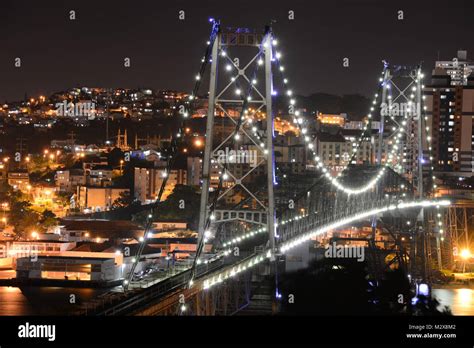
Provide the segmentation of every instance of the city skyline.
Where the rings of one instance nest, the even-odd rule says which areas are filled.
[[[178,0],[174,3],[91,1],[59,3],[8,0],[0,3],[0,269],[0,315],[4,343],[50,342],[82,344],[121,343],[142,344],[148,337],[163,344],[195,344],[196,338],[215,329],[205,344],[255,341],[296,343],[307,337],[316,345],[323,341],[357,343],[469,343],[474,309],[474,61],[473,20],[474,0],[440,4],[426,1],[337,0],[311,3],[301,0],[272,1]],[[298,320],[310,316],[318,320],[317,330],[305,330]],[[94,323],[98,317],[114,326],[112,331]],[[262,334],[267,322],[272,326],[271,334]],[[341,334],[347,327],[357,334]],[[238,315],[240,324],[227,320]]]

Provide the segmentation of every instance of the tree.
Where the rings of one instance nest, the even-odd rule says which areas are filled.
[[[27,237],[30,232],[36,231],[40,227],[39,224],[40,218],[39,214],[31,209],[31,203],[24,201],[16,201],[11,204],[10,213],[10,223],[14,228],[15,233],[18,237],[23,238]]]
[[[134,200],[129,191],[123,191],[119,193],[119,198],[116,199],[112,204],[112,209],[117,209],[126,207],[131,206]]]
[[[41,217],[40,222],[43,228],[43,229],[47,230],[49,228],[57,225],[58,220],[55,214],[50,210],[46,209],[46,211],[45,209],[41,215]]]
[[[56,196],[57,203],[64,209],[68,208],[69,207],[71,202],[71,198],[72,194],[67,192],[58,192]]]
[[[164,219],[169,220],[184,220],[189,224],[190,228],[197,228],[199,215],[200,195],[194,187],[183,185],[176,185],[172,193],[168,196],[166,200],[158,204],[154,211],[153,220],[160,220]],[[145,222],[148,214],[150,214],[148,208],[147,210],[139,213],[134,216],[134,220],[143,223]]]
[[[123,160],[124,158],[124,154],[122,150],[118,148],[114,148],[108,153],[107,158],[108,162],[111,166],[116,167],[120,165],[120,160]]]

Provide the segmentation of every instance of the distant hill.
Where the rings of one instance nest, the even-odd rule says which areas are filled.
[[[315,93],[308,96],[296,96],[296,104],[298,108],[306,108],[310,112],[333,113],[331,114],[347,113],[350,120],[356,120],[354,121],[362,120],[367,115],[370,105],[370,99],[362,95],[354,94],[342,95],[342,96],[323,93]],[[276,102],[276,106],[280,111],[287,107],[287,97],[279,97]]]

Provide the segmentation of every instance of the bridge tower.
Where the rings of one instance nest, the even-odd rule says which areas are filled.
[[[212,47],[205,146],[202,167],[202,182],[196,263],[201,263],[200,257],[205,245],[216,235],[212,235],[217,223],[224,221],[237,220],[263,225],[267,230],[270,247],[274,250],[275,242],[275,208],[274,203],[275,163],[273,147],[274,138],[272,100],[274,94],[272,69],[274,40],[271,27],[267,26],[262,32],[241,28],[225,28],[221,26],[213,41],[209,43]],[[255,177],[265,173],[265,182],[256,182]],[[241,197],[240,203],[231,197]]]
[[[390,65],[386,62],[383,79],[383,88],[381,104],[379,135],[377,145],[377,160],[379,164],[386,163],[391,160],[382,154],[388,154],[387,148],[398,136],[401,141],[398,151],[402,161],[397,164],[393,162],[395,170],[411,182],[416,191],[417,198],[422,199],[426,196],[428,185],[431,181],[429,133],[426,127],[426,118],[424,111],[422,91],[423,87],[422,80],[421,65],[413,66]],[[411,253],[411,272],[419,271],[425,279],[429,268],[431,253],[429,228],[422,208],[418,217],[418,229],[413,231]],[[395,131],[401,126],[405,126],[405,133],[403,137]],[[415,265],[416,255],[421,255],[422,265]],[[441,256],[439,247],[437,247],[438,260]]]
[[[427,169],[427,162],[425,158],[423,149],[426,149],[426,134],[424,131],[425,121],[423,117],[422,106],[422,84],[420,76],[421,72],[419,67],[392,65],[386,64],[383,79],[383,87],[381,105],[381,114],[377,147],[377,162],[380,164],[385,163],[390,160],[384,155],[388,153],[387,149],[389,143],[394,141],[397,135],[396,130],[402,125],[407,127],[399,149],[403,161],[395,167],[397,171],[411,181],[413,185],[417,190],[418,197],[423,197],[424,186],[423,183],[423,171]],[[386,127],[387,123],[392,123],[392,127]]]

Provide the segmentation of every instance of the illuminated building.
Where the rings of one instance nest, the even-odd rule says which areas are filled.
[[[27,171],[28,170],[15,170],[17,171],[12,171],[8,172],[7,179],[8,177],[8,184],[13,187],[14,190],[27,191],[27,187],[29,186],[29,175]]]
[[[321,124],[338,126],[340,127],[344,127],[344,126],[347,116],[346,114],[327,114],[319,113],[317,117],[317,119]]]
[[[427,123],[429,130],[426,134],[432,137],[432,154],[435,171],[450,175],[472,176],[474,170],[473,163],[473,148],[474,86],[474,78],[472,74],[473,64],[467,61],[467,51],[458,51],[458,56],[451,61],[437,61],[433,70],[431,83],[424,88]]]
[[[168,176],[164,191],[160,200],[165,200],[173,191],[176,185],[186,185],[187,180],[186,175],[186,170],[180,169],[173,169],[167,174],[165,168],[144,168],[134,167],[134,195],[136,199],[145,204],[155,201],[158,197],[159,192],[164,179]]]
[[[76,201],[80,209],[85,212],[93,212],[106,211],[111,209],[113,203],[124,194],[129,192],[131,190],[125,188],[99,187],[79,186],[77,188],[77,197]]]
[[[316,147],[318,155],[326,166],[332,168],[333,172],[338,172],[344,168],[350,160],[352,155],[353,141],[340,134],[319,133],[317,137],[316,142]],[[354,160],[359,164],[370,162],[372,155],[372,147],[370,141],[363,141],[357,152],[357,154]]]

